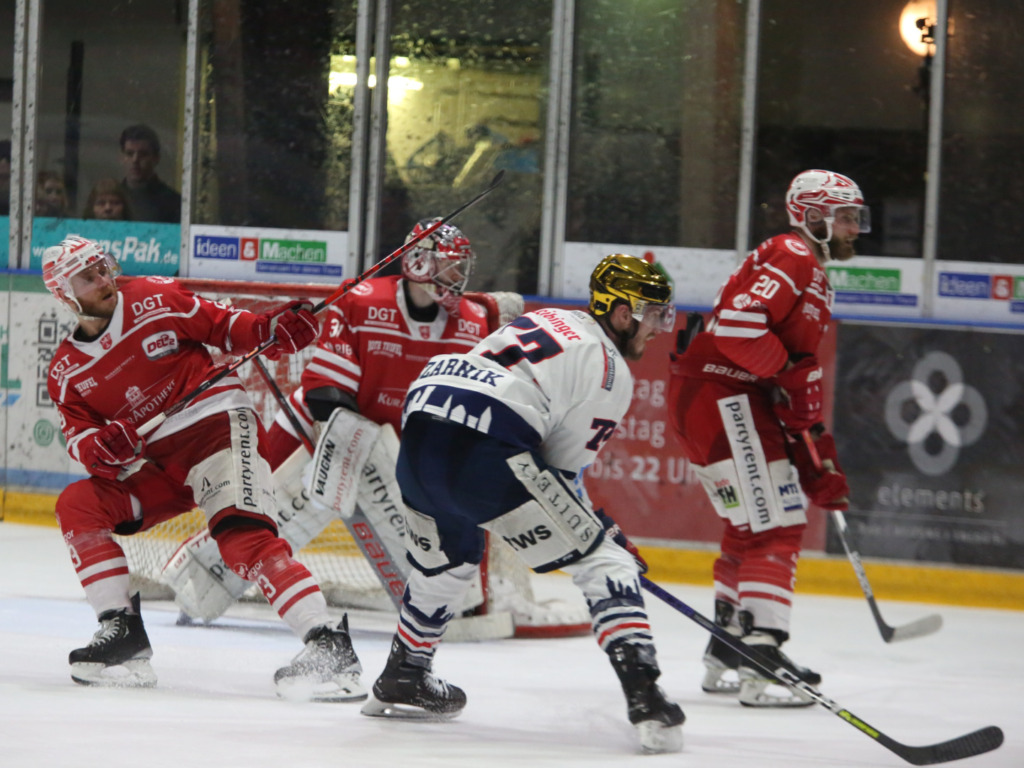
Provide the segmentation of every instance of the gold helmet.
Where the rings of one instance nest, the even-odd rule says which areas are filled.
[[[611,254],[602,259],[591,275],[589,311],[596,317],[601,317],[610,312],[616,300],[623,300],[629,304],[633,317],[639,322],[645,322],[661,331],[670,331],[674,327],[675,308],[672,302],[672,287],[665,275],[642,258],[624,254]]]

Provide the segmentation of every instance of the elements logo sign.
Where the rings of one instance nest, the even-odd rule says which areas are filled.
[[[888,395],[885,408],[885,420],[890,432],[898,439],[907,443],[909,456],[916,467],[925,474],[932,476],[942,475],[955,465],[961,448],[972,444],[980,438],[987,424],[987,406],[978,390],[964,383],[961,366],[950,354],[936,351],[929,353],[915,365],[911,379],[897,384]],[[939,380],[945,387],[937,393],[931,384]]]

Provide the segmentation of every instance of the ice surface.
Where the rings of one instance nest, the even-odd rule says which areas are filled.
[[[67,652],[87,642],[97,627],[56,529],[0,523],[0,767],[13,768],[45,766],[277,768],[528,766],[708,766],[714,768],[769,768],[901,766],[904,761],[821,706],[798,710],[749,710],[730,699],[702,694],[700,657],[708,636],[700,627],[651,596],[647,597],[659,649],[663,686],[686,711],[683,754],[641,757],[613,671],[591,638],[442,644],[434,666],[437,673],[467,690],[469,704],[457,721],[433,724],[388,721],[360,716],[358,704],[305,704],[277,699],[272,684],[273,671],[297,653],[301,645],[280,621],[236,615],[211,627],[178,627],[172,605],[144,603],[143,612],[154,649],[158,686],[149,690],[106,690],[77,686],[69,679]],[[898,742],[916,745],[940,742],[987,725],[999,725],[1006,733],[1006,743],[994,752],[954,764],[979,768],[1024,767],[1024,706],[1020,689],[1024,673],[1024,613],[879,601],[889,624],[900,624],[938,610],[946,624],[936,635],[886,646],[862,599],[797,596],[789,655],[823,673],[822,692]],[[360,616],[353,621],[353,637],[369,685],[383,666],[392,630],[391,619]],[[712,601],[709,588],[666,584],[673,593],[708,616]],[[575,597],[571,581],[549,576],[537,589]]]

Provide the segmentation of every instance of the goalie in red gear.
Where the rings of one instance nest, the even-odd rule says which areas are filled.
[[[302,374],[300,387],[290,394],[289,403],[308,437],[314,439],[313,422],[326,422],[336,407],[346,407],[379,424],[390,424],[400,435],[402,402],[408,386],[433,354],[467,351],[488,334],[497,317],[490,317],[480,294],[463,295],[477,259],[467,237],[455,226],[444,224],[402,256],[402,275],[375,277],[357,284],[337,302],[327,307],[315,353]],[[270,431],[272,448],[271,463],[275,469],[301,446],[302,439],[285,415],[280,413]],[[434,224],[436,219],[424,219],[407,235],[407,242]]]
[[[761,243],[729,278],[717,296],[707,330],[695,335],[687,348],[671,355],[670,414],[687,458],[693,463],[715,509],[726,522],[720,554],[714,565],[716,621],[814,686],[821,675],[793,664],[778,648],[789,636],[794,581],[806,519],[806,497],[819,506],[845,508],[847,491],[830,436],[821,438],[831,460],[826,475],[813,469],[800,433],[812,427],[821,434],[822,370],[815,354],[830,320],[833,294],[824,266],[831,259],[844,261],[852,257],[858,233],[868,231],[868,211],[859,187],[845,175],[823,170],[808,170],[794,177],[786,193],[786,206],[792,231]],[[740,701],[747,706],[802,706],[813,702],[795,694],[773,695],[768,690],[773,682],[714,637],[704,655],[706,674],[703,687],[706,692],[739,693]],[[733,681],[729,669],[739,671]]]
[[[78,323],[71,335],[60,343],[49,368],[48,393],[58,410],[70,457],[82,463],[90,477],[68,485],[56,502],[57,517],[75,569],[101,627],[90,644],[69,654],[75,683],[115,686],[151,686],[157,682],[149,660],[152,655],[136,596],[129,595],[129,570],[124,552],[111,534],[131,535],[200,506],[226,563],[240,576],[259,585],[266,598],[306,645],[292,663],[276,672],[275,681],[282,696],[300,689],[315,698],[337,700],[366,698],[358,680],[360,668],[344,622],[336,628],[318,586],[306,567],[292,558],[289,544],[277,536],[264,430],[238,377],[228,376],[144,436],[136,428],[172,408],[218,371],[205,344],[239,356],[269,341],[272,354],[290,354],[315,340],[318,323],[305,305],[291,304],[265,316],[233,309],[191,294],[172,279],[152,277],[117,284],[118,262],[94,242],[72,234],[43,253],[44,284],[54,297],[76,315]]]

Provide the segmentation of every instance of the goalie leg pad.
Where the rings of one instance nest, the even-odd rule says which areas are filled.
[[[161,573],[161,581],[174,590],[176,604],[191,618],[209,622],[219,617],[250,587],[249,583],[232,572],[224,562],[217,544],[207,529],[203,530],[187,539],[178,549],[164,567]]]
[[[308,481],[307,473],[311,472],[312,465],[310,455],[304,446],[299,446],[273,473],[276,490],[277,508],[276,519],[279,535],[291,545],[293,552],[298,552],[317,536],[329,523],[337,517],[334,511],[310,499],[307,489]]]
[[[380,432],[380,426],[366,418],[346,408],[336,408],[322,430],[314,452],[308,495],[343,518],[351,516],[357,500],[358,486],[362,472]]]

